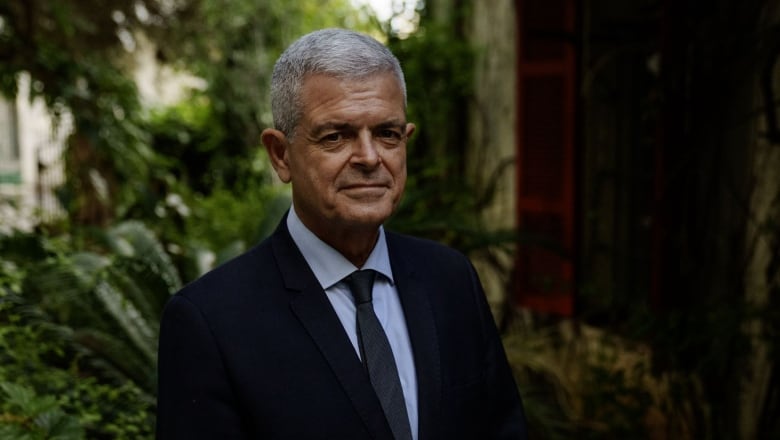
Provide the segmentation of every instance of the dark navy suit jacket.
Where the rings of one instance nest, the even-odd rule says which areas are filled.
[[[160,326],[157,439],[393,439],[368,378],[330,302],[290,236],[284,219],[273,235],[243,255],[219,267],[182,289],[168,303]],[[526,430],[522,405],[477,275],[465,255],[433,242],[387,232],[390,261],[410,335],[418,380],[419,439],[524,439]]]

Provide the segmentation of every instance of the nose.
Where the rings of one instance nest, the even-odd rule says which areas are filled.
[[[382,161],[378,151],[371,132],[367,130],[362,130],[358,135],[354,142],[351,162],[355,165],[367,168],[374,168]]]

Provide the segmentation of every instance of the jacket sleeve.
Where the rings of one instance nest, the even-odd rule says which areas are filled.
[[[487,381],[490,409],[489,413],[493,419],[488,424],[493,433],[488,438],[512,440],[527,440],[526,420],[522,403],[511,369],[508,363],[504,348],[480,281],[473,266],[469,266],[473,290],[477,296],[476,300],[480,315],[486,343],[485,362],[487,369]]]
[[[241,418],[237,408],[233,391],[220,353],[220,349],[205,318],[197,306],[185,297],[178,294],[170,300],[164,311],[160,330],[158,368],[157,440],[189,439],[244,439],[248,436],[242,430]]]

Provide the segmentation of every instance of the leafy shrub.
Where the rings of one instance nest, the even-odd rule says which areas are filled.
[[[26,234],[0,237],[0,250],[4,257],[0,266],[0,380],[4,393],[0,403],[2,438],[105,438],[128,439],[151,438],[154,424],[154,402],[157,324],[162,303],[180,284],[177,272],[150,231],[137,223],[122,223],[89,239]],[[86,241],[93,251],[76,251],[75,247],[85,246]]]

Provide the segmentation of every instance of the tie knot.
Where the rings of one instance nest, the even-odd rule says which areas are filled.
[[[376,274],[375,270],[368,269],[366,270],[358,270],[349,275],[346,279],[353,296],[355,300],[356,304],[360,304],[372,301],[372,289]]]

